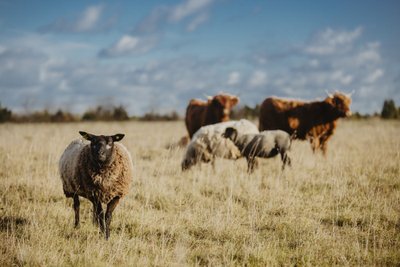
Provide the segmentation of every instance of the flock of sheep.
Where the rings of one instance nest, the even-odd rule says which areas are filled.
[[[128,193],[133,174],[132,160],[129,152],[119,141],[123,140],[124,134],[117,134],[109,136],[92,134],[84,132],[79,132],[83,138],[72,141],[65,150],[60,158],[59,169],[65,196],[73,199],[73,207],[75,214],[75,227],[79,227],[80,220],[79,215],[80,202],[79,197],[83,197],[91,201],[93,205],[93,222],[99,226],[106,239],[110,237],[110,225],[112,218],[112,214],[121,199]],[[248,165],[248,172],[252,173],[257,163],[257,158],[268,158],[280,155],[283,163],[282,170],[286,164],[290,165],[291,161],[287,153],[290,149],[292,142],[300,128],[296,129],[290,134],[285,131],[277,129],[260,132],[256,125],[249,121],[244,119],[237,121],[225,121],[230,118],[225,106],[230,104],[223,97],[218,96],[218,103],[213,106],[214,99],[204,104],[198,101],[189,103],[185,121],[189,132],[191,140],[186,149],[181,165],[183,171],[201,162],[210,162],[214,165],[216,157],[231,159],[246,158]],[[195,109],[198,114],[206,118],[197,123],[200,127],[194,134],[190,134],[192,128],[188,126],[190,111]],[[222,122],[207,125],[207,119],[217,120]],[[105,214],[102,207],[102,203],[107,205]],[[222,114],[223,117],[217,118],[212,114]],[[214,112],[222,108],[223,112]],[[193,108],[193,104],[199,106]]]

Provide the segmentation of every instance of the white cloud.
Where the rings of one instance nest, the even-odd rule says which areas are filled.
[[[98,54],[103,57],[109,57],[122,56],[132,54],[140,54],[145,53],[152,49],[158,42],[158,38],[155,36],[140,37],[128,35],[124,35],[115,43],[108,48],[104,49]]]
[[[365,64],[378,63],[381,61],[381,58],[379,50],[380,50],[380,44],[379,42],[375,42],[373,43],[369,43],[366,48],[362,49],[357,55],[355,59],[356,64],[361,66]]]
[[[254,72],[250,78],[248,83],[250,87],[256,87],[265,86],[268,82],[268,80],[267,73],[266,73],[263,71],[258,70]]]
[[[353,77],[349,74],[345,75],[343,71],[339,70],[332,72],[331,78],[334,82],[338,82],[344,85],[347,85],[351,83],[353,79]]]
[[[74,17],[66,18],[61,18],[49,24],[44,26],[39,29],[40,32],[65,33],[81,33],[98,32],[108,30],[115,22],[115,17],[104,17],[104,5],[94,5],[88,7],[82,12]]]
[[[305,47],[305,52],[315,55],[329,55],[345,50],[352,45],[354,41],[360,37],[362,33],[362,29],[363,28],[359,27],[352,31],[336,31],[328,27],[325,31],[316,34],[312,40],[311,44]]]
[[[186,26],[185,27],[186,31],[191,32],[195,30],[202,24],[206,22],[209,18],[209,9],[215,0],[186,0],[180,4],[173,6],[157,6],[151,11],[149,15],[145,16],[136,26],[132,34],[147,34],[156,32],[163,28],[168,24],[176,24],[185,21]],[[190,20],[188,22],[184,20]]]
[[[91,6],[86,9],[76,24],[76,30],[79,32],[84,32],[89,31],[94,29],[98,22],[100,17],[103,10],[103,6],[102,5],[99,5],[95,6]]]
[[[376,82],[376,81],[384,75],[384,71],[381,69],[376,69],[375,71],[370,74],[370,75],[366,77],[365,82],[369,84]]]
[[[229,75],[227,83],[229,85],[237,85],[240,81],[240,73],[237,71],[233,71],[235,72],[231,72]]]
[[[197,29],[198,25],[199,26],[208,20],[209,16],[207,13],[202,13],[196,17],[187,25],[186,30],[190,32],[191,32]]]
[[[6,47],[5,47],[1,45],[0,46],[0,55],[4,53],[6,51]]]
[[[319,60],[315,59],[313,59],[309,61],[309,64],[311,67],[315,67],[316,68],[320,66],[320,64]]]
[[[172,8],[172,9],[169,15],[169,20],[171,21],[178,22],[187,17],[202,11],[212,4],[213,0],[187,0],[187,1],[183,3]]]
[[[188,32],[193,32],[201,25],[205,23],[209,18],[209,10],[211,6],[216,0],[187,0],[179,4],[172,6],[159,5],[152,9],[149,15],[145,16],[135,27],[130,34],[126,34],[118,41],[110,47],[104,49],[98,54],[101,56],[120,56],[132,54],[132,51],[138,49],[120,49],[118,53],[116,45],[126,36],[131,35],[142,40],[145,45],[139,46],[144,48],[140,49],[142,53],[150,50],[155,47],[159,40],[155,40],[154,36],[157,35],[157,39],[163,36],[162,31],[167,25],[181,23],[185,24],[184,29]]]

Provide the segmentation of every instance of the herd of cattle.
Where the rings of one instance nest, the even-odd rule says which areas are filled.
[[[328,141],[335,131],[338,119],[350,116],[351,94],[338,92],[329,95],[322,101],[305,102],[301,101],[281,99],[272,97],[265,99],[260,106],[259,124],[258,128],[248,120],[230,121],[230,111],[239,101],[238,97],[227,94],[219,94],[205,101],[194,99],[190,101],[186,110],[185,123],[191,141],[187,147],[182,163],[182,171],[200,162],[209,162],[213,163],[216,157],[235,159],[244,156],[248,163],[248,171],[252,172],[257,163],[256,157],[267,158],[280,154],[284,166],[291,163],[286,153],[290,148],[292,139],[306,140],[310,142],[314,152],[319,149],[326,155]]]

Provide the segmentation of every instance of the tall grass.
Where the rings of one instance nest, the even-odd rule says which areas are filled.
[[[252,266],[303,265],[325,266],[336,265],[400,265],[400,123],[375,120],[365,121],[342,121],[329,145],[327,159],[319,154],[314,155],[306,142],[294,142],[290,154],[293,166],[281,172],[279,159],[260,160],[259,168],[251,176],[246,173],[246,164],[244,158],[237,161],[218,160],[215,169],[208,165],[202,165],[182,174],[180,164],[184,151],[180,149],[165,149],[166,144],[178,141],[185,133],[184,123],[180,122],[149,122],[49,124],[5,124],[0,126],[0,266],[18,265],[37,266],[102,266],[119,265],[123,266],[242,265]],[[57,167],[60,155],[71,140],[78,137],[78,129],[100,134],[125,133],[126,137],[122,141],[132,153],[135,169],[134,181],[130,193],[115,210],[111,228],[111,240],[105,241],[91,221],[91,206],[89,201],[81,200],[81,229],[73,229],[72,200],[64,197]]]

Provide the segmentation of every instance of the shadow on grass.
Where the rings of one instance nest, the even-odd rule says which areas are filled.
[[[24,226],[25,225],[28,223],[28,220],[24,218],[11,216],[6,216],[4,217],[0,217],[0,231],[4,232],[5,231],[9,231],[9,230]]]

